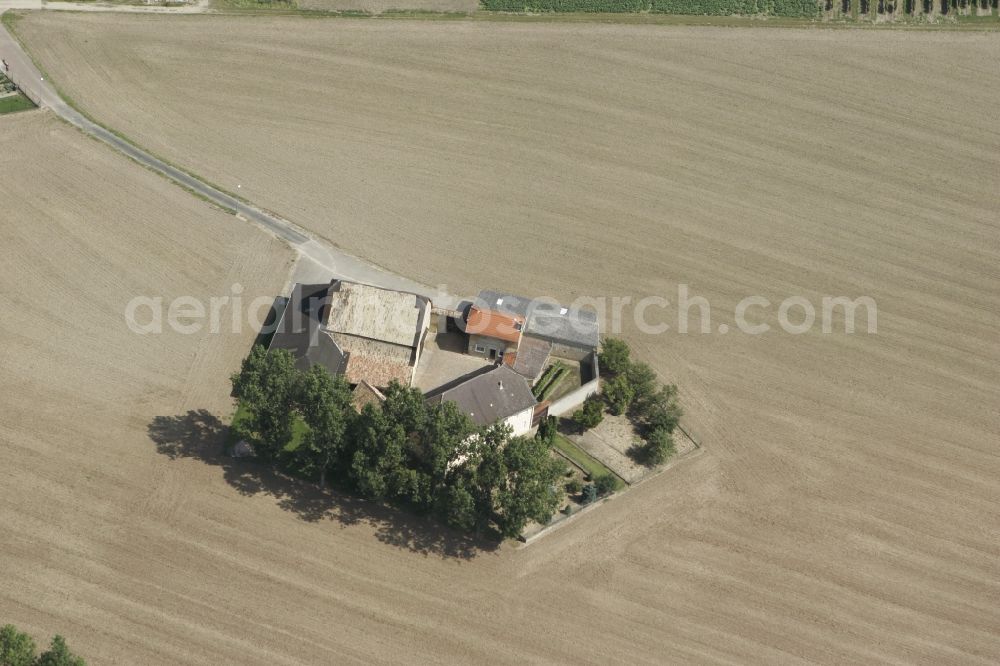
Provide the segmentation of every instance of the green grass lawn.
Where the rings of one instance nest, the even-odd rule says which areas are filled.
[[[35,109],[35,105],[26,97],[22,94],[18,94],[0,98],[0,114],[4,114],[31,109]]]
[[[249,410],[240,402],[232,419],[227,447],[230,447],[236,443],[236,438],[241,426],[246,422],[250,415]],[[297,415],[292,425],[292,437],[288,444],[284,447],[285,451],[294,451],[299,447],[309,430],[308,426]]]
[[[592,480],[604,474],[610,474],[615,480],[615,490],[619,490],[622,486],[622,480],[599,461],[592,457],[573,442],[557,432],[554,438],[553,444],[556,449],[589,474]]]

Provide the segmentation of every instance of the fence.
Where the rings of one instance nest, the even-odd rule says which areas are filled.
[[[37,107],[41,108],[40,98],[36,93],[27,89],[23,88],[15,78],[11,76],[10,71],[0,71],[15,87],[15,89],[26,97]]]

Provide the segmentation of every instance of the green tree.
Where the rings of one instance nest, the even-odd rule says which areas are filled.
[[[630,365],[625,374],[627,382],[632,391],[631,411],[640,418],[645,417],[657,388],[657,377],[655,372],[646,362],[638,362]]]
[[[474,529],[479,521],[479,516],[476,509],[476,500],[469,488],[466,474],[462,472],[455,475],[452,483],[444,490],[440,501],[441,515],[450,526],[467,531]]]
[[[299,472],[307,476],[318,479],[321,487],[325,487],[328,473],[343,456],[348,430],[355,415],[350,386],[342,375],[333,376],[324,367],[317,365],[301,375],[296,387],[296,402],[309,431],[295,453],[296,464]]]
[[[622,375],[617,375],[604,385],[603,394],[611,413],[615,415],[622,415],[628,410],[634,398],[635,393],[626,376]]]
[[[467,415],[460,411],[455,403],[450,401],[427,406],[418,440],[419,444],[414,462],[415,466],[427,476],[429,485],[426,505],[432,503],[445,492],[452,467],[469,456],[472,447],[470,439],[476,432],[476,426]]]
[[[602,340],[601,349],[598,356],[600,370],[605,374],[614,375],[621,374],[627,371],[630,365],[630,349],[627,343],[623,340],[616,338],[606,337]]]
[[[395,496],[403,483],[404,463],[404,448],[407,442],[407,436],[402,426],[391,421],[384,411],[372,404],[367,404],[356,419],[352,434],[353,447],[350,470],[350,478],[357,490],[366,497],[381,499]]]
[[[425,399],[420,390],[415,388],[405,387],[393,379],[384,392],[385,399],[381,407],[392,423],[400,425],[407,434],[417,433],[424,427],[427,416],[427,407]]]
[[[507,478],[507,469],[503,451],[512,433],[512,428],[507,424],[496,422],[480,431],[474,439],[468,467],[466,471],[469,481],[468,488],[474,499],[477,530],[481,530],[495,520],[496,512],[496,499],[499,492],[504,489]]]
[[[509,440],[503,451],[503,455],[506,477],[497,495],[497,524],[502,536],[517,537],[530,519],[544,524],[551,518],[563,496],[558,482],[565,467],[561,462],[551,457],[549,446],[536,438],[516,437]]]
[[[536,437],[551,447],[553,445],[555,436],[558,430],[558,418],[554,416],[548,416],[540,422],[536,433]]]
[[[37,666],[86,666],[85,661],[81,658],[72,654],[62,636],[56,635],[52,640],[49,649],[41,654],[36,662]]]
[[[575,411],[572,416],[573,421],[581,431],[584,431],[597,426],[603,421],[603,400],[598,396],[590,396],[584,403],[581,409]]]
[[[291,353],[286,350],[277,350],[270,354],[261,346],[256,346],[244,360],[240,372],[232,376],[233,394],[240,399],[250,414],[250,426],[256,433],[258,440],[255,452],[266,460],[275,460],[292,438],[293,406],[298,374]]]
[[[34,666],[36,659],[36,647],[34,641],[28,634],[20,632],[12,625],[8,624],[0,628],[0,666]]]
[[[582,493],[581,503],[585,505],[590,504],[596,501],[598,497],[597,487],[592,482],[583,486]]]
[[[393,492],[396,497],[408,502],[418,509],[425,511],[433,507],[434,496],[431,490],[431,480],[429,475],[421,470],[408,466],[404,455],[404,459],[393,478]]]
[[[651,431],[646,441],[645,452],[645,462],[649,465],[656,465],[664,463],[675,453],[675,445],[671,433],[662,428],[658,428]]]
[[[672,435],[684,412],[677,402],[677,387],[673,385],[664,385],[651,397],[645,410],[644,421],[647,430],[652,431],[661,429]]]

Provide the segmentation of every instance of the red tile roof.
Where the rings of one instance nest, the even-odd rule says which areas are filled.
[[[473,306],[470,310],[466,325],[466,333],[479,335],[516,343],[520,340],[521,334],[525,321],[524,317],[499,312],[492,310],[482,310]]]

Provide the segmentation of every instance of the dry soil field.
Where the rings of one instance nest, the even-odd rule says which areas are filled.
[[[225,532],[222,506],[211,507],[213,471],[202,464],[174,464],[149,441],[148,426],[157,416],[174,416],[196,407],[226,417],[231,409],[226,380],[253,340],[253,335],[136,335],[128,329],[123,314],[133,296],[226,296],[235,282],[244,286],[244,296],[273,295],[286,280],[291,252],[281,244],[195,199],[45,113],[32,111],[0,119],[0,355],[0,622],[13,621],[47,642],[50,627],[62,626],[93,663],[143,663],[145,655],[186,655],[181,646],[197,643],[197,632],[172,630],[159,619],[176,607],[197,610],[184,599],[184,574],[171,576],[210,541],[193,548],[189,540],[201,530]],[[168,633],[174,633],[174,649],[163,651]]]
[[[280,213],[362,256],[422,281],[470,291],[485,285],[559,297],[674,294],[681,281],[712,302],[716,323],[732,323],[732,308],[744,296],[871,296],[879,303],[878,335],[641,335],[628,325],[624,331],[640,354],[681,387],[689,419],[708,451],[524,550],[505,549],[468,560],[413,553],[419,532],[391,520],[300,520],[311,512],[261,493],[242,498],[216,466],[164,461],[114,430],[140,427],[139,407],[108,410],[112,433],[71,423],[39,430],[49,416],[67,417],[65,403],[40,415],[16,398],[4,456],[14,463],[1,515],[37,538],[13,541],[15,586],[2,597],[2,615],[42,631],[64,630],[89,656],[136,661],[498,660],[767,661],[989,663],[1000,657],[1000,314],[1000,200],[1000,38],[987,34],[318,20],[38,15],[22,20],[18,31],[60,87],[94,116],[163,156]],[[88,447],[96,453],[77,489],[56,482],[55,441]],[[177,394],[183,372],[159,377]],[[148,488],[150,501],[135,504],[136,489]],[[19,369],[42,360],[19,353]],[[222,400],[201,390],[206,407]],[[177,501],[170,483],[190,491]],[[175,397],[176,409],[199,405]]]

